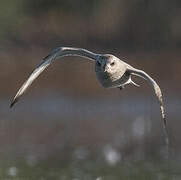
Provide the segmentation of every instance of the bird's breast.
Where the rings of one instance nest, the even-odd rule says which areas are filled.
[[[128,78],[120,75],[119,73],[115,73],[111,74],[104,72],[96,72],[96,76],[101,85],[105,88],[118,87],[122,84],[124,84],[126,82]]]

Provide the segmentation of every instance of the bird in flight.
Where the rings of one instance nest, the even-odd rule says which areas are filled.
[[[10,107],[14,107],[13,106],[25,92],[28,88],[33,82],[51,63],[60,58],[66,56],[78,56],[90,59],[91,60],[95,61],[95,68],[96,76],[100,84],[105,88],[120,88],[120,89],[124,88],[124,86],[128,84],[132,84],[136,86],[140,86],[131,80],[132,75],[138,76],[148,81],[153,87],[156,96],[160,105],[161,114],[163,122],[163,126],[167,137],[167,135],[166,122],[164,104],[163,103],[161,90],[159,86],[147,73],[142,70],[137,69],[131,66],[113,55],[109,54],[97,54],[81,48],[67,47],[59,47],[54,50],[47,56],[46,56],[38,66],[24,83],[18,91],[10,105]],[[167,144],[168,142],[168,137],[166,140]]]

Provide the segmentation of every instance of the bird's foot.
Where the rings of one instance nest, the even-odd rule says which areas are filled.
[[[117,87],[121,90],[125,88],[124,86],[123,86]]]

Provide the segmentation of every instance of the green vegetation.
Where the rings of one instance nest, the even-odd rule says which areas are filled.
[[[14,41],[20,45],[24,46],[24,41],[26,41],[28,36],[37,36],[41,39],[42,34],[38,33],[45,31],[47,36],[51,34],[52,41],[58,38],[63,41],[67,40],[72,41],[80,42],[80,37],[83,42],[88,41],[95,44],[95,38],[96,40],[96,45],[115,47],[120,47],[129,50],[144,50],[148,51],[172,48],[177,48],[181,42],[180,20],[179,16],[180,10],[179,8],[180,2],[173,0],[174,1],[165,0],[163,5],[163,0],[153,1],[125,1],[89,0],[70,0],[66,1],[62,0],[57,0],[53,1],[49,0],[16,0],[12,1],[9,0],[5,1],[1,1],[0,8],[0,20],[1,24],[0,35],[0,39]],[[23,35],[26,31],[28,35]],[[74,27],[74,31],[72,31],[72,26]]]
[[[52,180],[50,179],[59,180],[57,179],[66,180],[76,179],[79,180],[91,180],[95,179],[106,180],[116,180],[120,179],[131,180],[131,179],[138,180],[160,180],[181,179],[181,165],[176,164],[175,162],[169,161],[161,161],[163,162],[157,161],[153,162],[149,161],[130,162],[124,162],[120,163],[115,166],[110,166],[103,161],[87,160],[81,160],[67,161],[59,159],[51,159],[47,160],[43,160],[33,165],[28,165],[25,160],[20,161],[20,160],[13,162],[9,162],[10,166],[6,165],[0,168],[0,179],[23,180]]]

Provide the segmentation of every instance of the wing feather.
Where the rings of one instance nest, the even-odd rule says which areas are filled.
[[[54,60],[60,57],[67,56],[79,56],[87,58],[92,60],[96,60],[97,56],[98,55],[94,53],[87,50],[80,48],[64,47],[60,47],[52,51],[49,55],[44,58],[40,64],[32,73],[29,77],[24,83],[18,91],[14,98],[13,99],[10,105],[10,107],[14,107],[13,106],[26,91],[37,77],[51,64]]]
[[[166,118],[164,105],[163,100],[162,94],[161,90],[159,86],[154,80],[154,79],[149,76],[148,74],[141,70],[139,70],[130,66],[129,65],[127,70],[129,70],[127,71],[134,75],[144,78],[146,80],[153,86],[155,94],[156,95],[160,105],[160,109],[162,117],[164,130],[166,137],[166,141],[167,145],[169,143],[168,136],[167,123]]]

